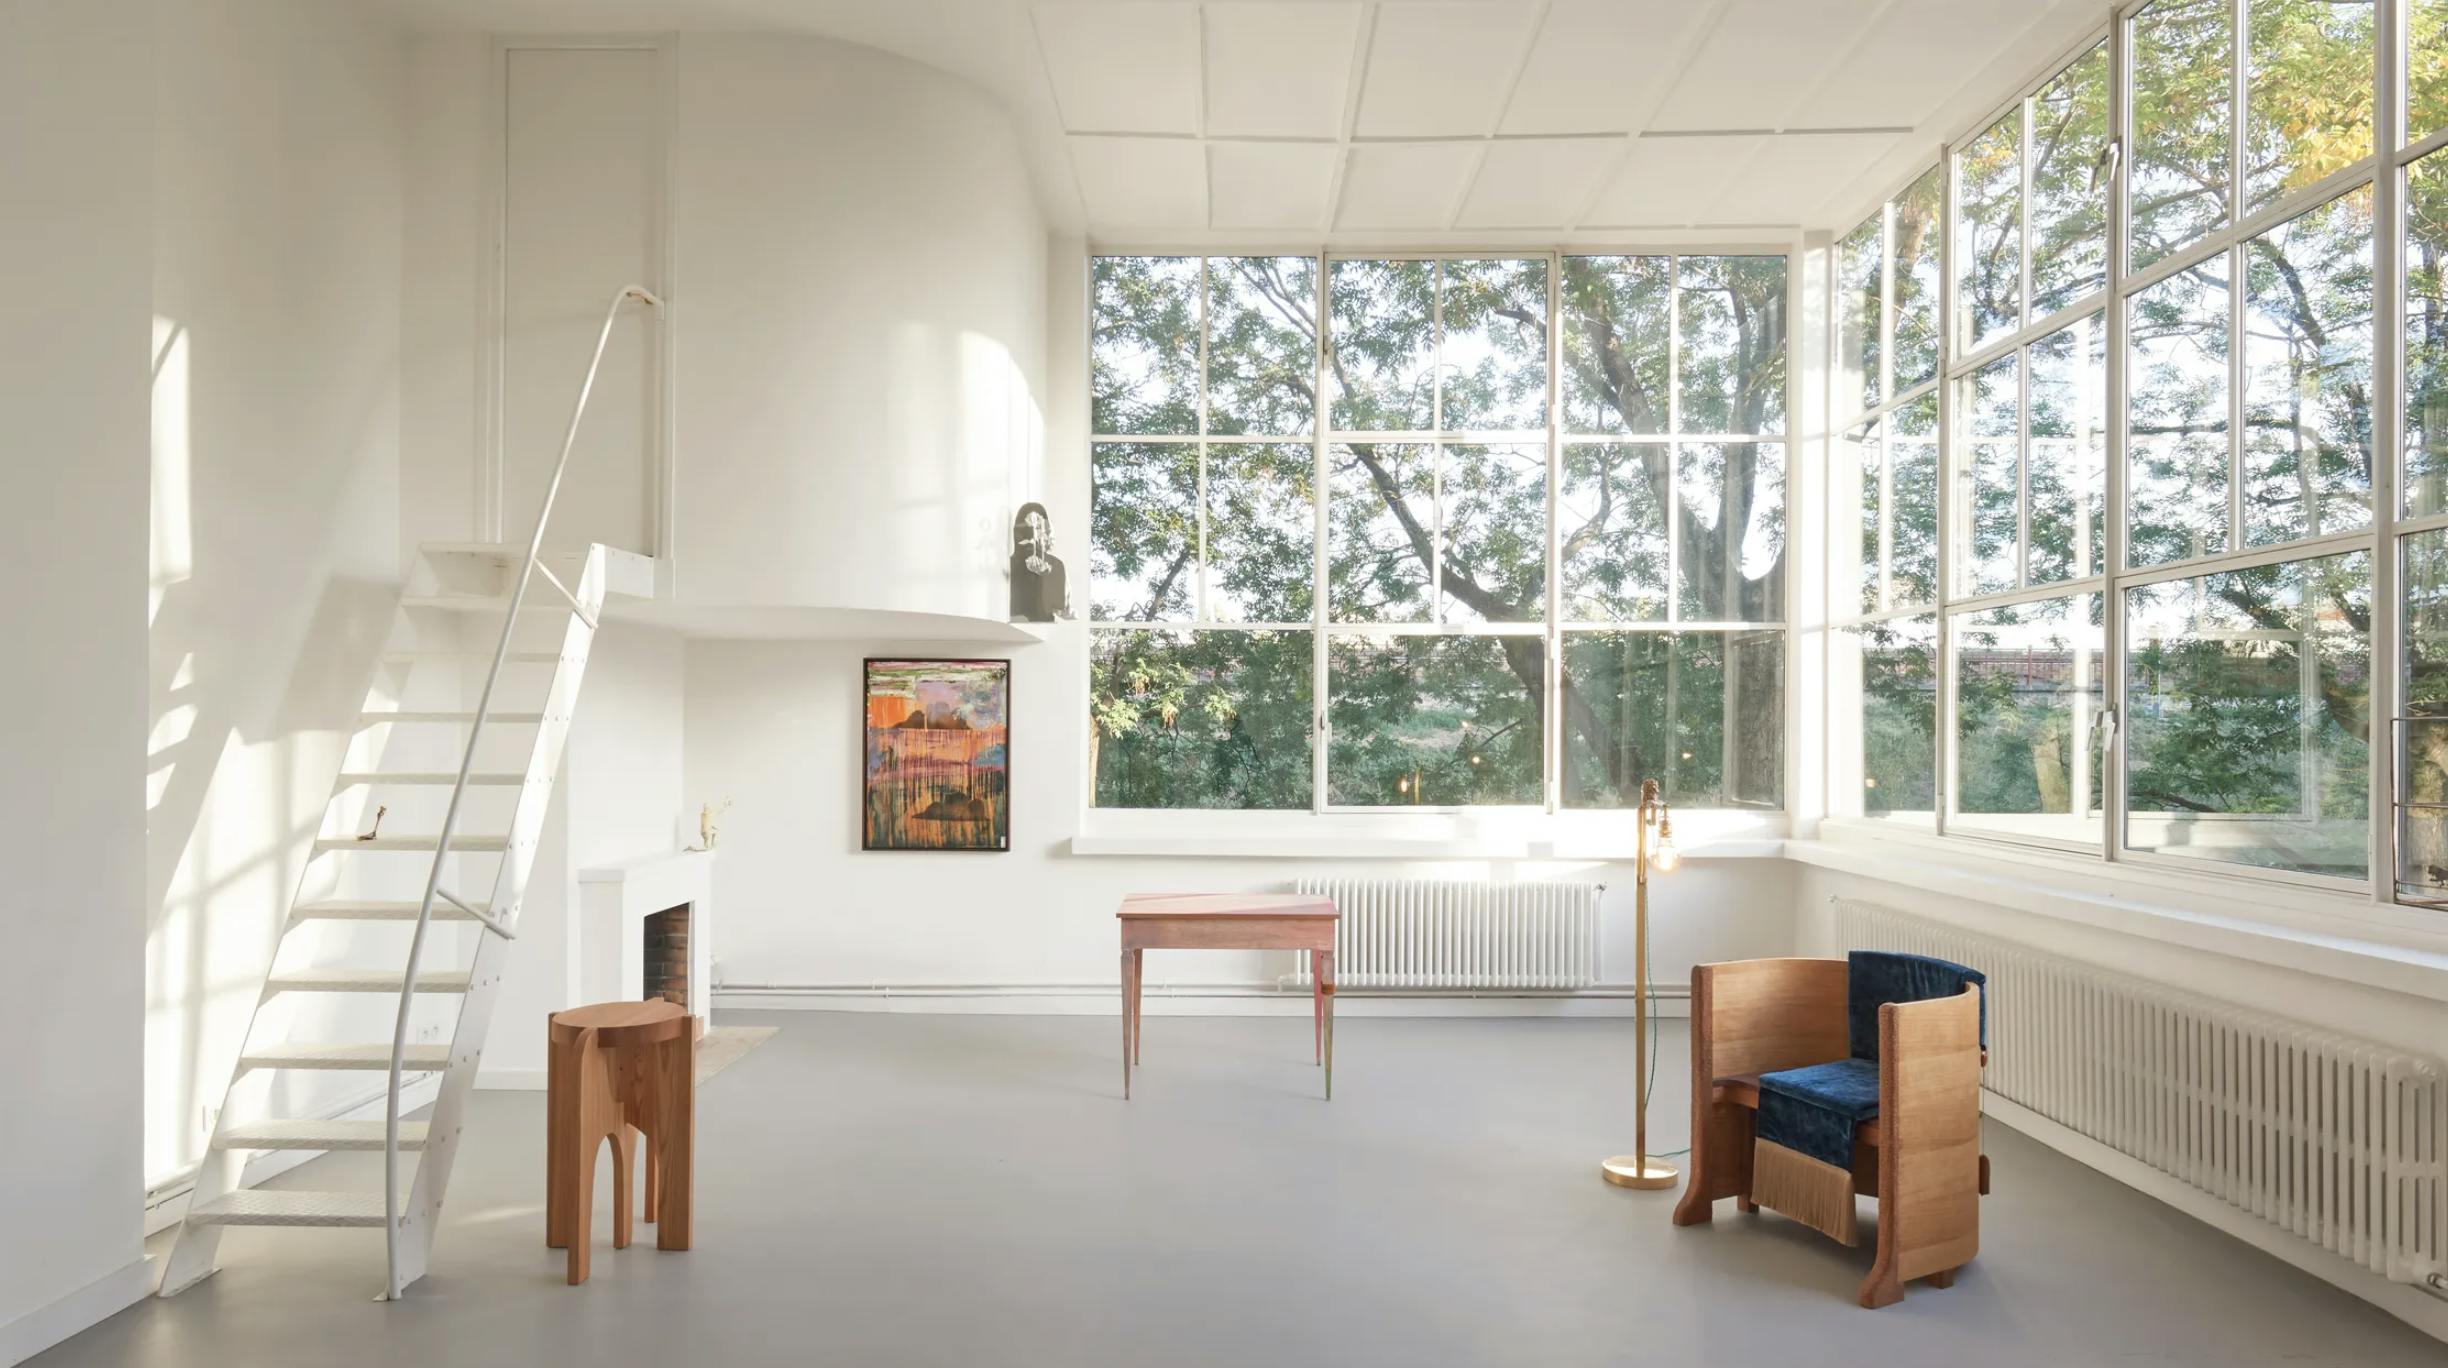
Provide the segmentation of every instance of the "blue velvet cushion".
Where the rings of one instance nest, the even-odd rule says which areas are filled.
[[[1875,1061],[1878,1056],[1878,1008],[1888,1002],[1913,1002],[1956,996],[1968,984],[1983,985],[1980,1016],[1980,1044],[1987,1049],[1985,975],[1969,967],[1930,957],[1889,952],[1853,951],[1848,955],[1848,1032],[1850,1053],[1855,1059]]]
[[[1756,1137],[1840,1168],[1850,1168],[1855,1127],[1879,1111],[1879,1066],[1874,1060],[1852,1058],[1761,1074]]]

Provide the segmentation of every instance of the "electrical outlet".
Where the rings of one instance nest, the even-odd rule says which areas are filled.
[[[216,1130],[219,1108],[211,1105],[206,1105],[199,1108],[199,1133],[208,1139]]]
[[[416,1037],[417,1043],[436,1043],[442,1038],[442,1027],[440,1023],[426,1023],[417,1028]]]

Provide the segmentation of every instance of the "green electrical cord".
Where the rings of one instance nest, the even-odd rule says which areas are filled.
[[[1643,1111],[1647,1109],[1658,1073],[1658,1024],[1653,996],[1646,991],[1646,985],[1641,985],[1646,1021],[1649,1051],[1649,1061],[1645,1076],[1645,1089],[1640,1100]],[[1645,966],[1649,961],[1649,945],[1646,918],[1642,918],[1640,929],[1640,960]],[[1691,1152],[1688,1144],[1685,1148],[1662,1152],[1646,1157],[1663,1159],[1681,1156]]]

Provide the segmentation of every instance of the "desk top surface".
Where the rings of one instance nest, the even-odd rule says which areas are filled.
[[[1118,918],[1202,918],[1215,919],[1258,918],[1281,919],[1306,918],[1333,920],[1339,915],[1332,901],[1320,895],[1210,893],[1202,894],[1132,894],[1125,897],[1117,914]]]

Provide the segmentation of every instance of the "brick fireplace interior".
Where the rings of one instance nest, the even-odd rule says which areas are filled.
[[[690,1009],[689,960],[691,905],[683,904],[646,916],[642,921],[643,952],[642,999],[647,1000],[664,999]]]

